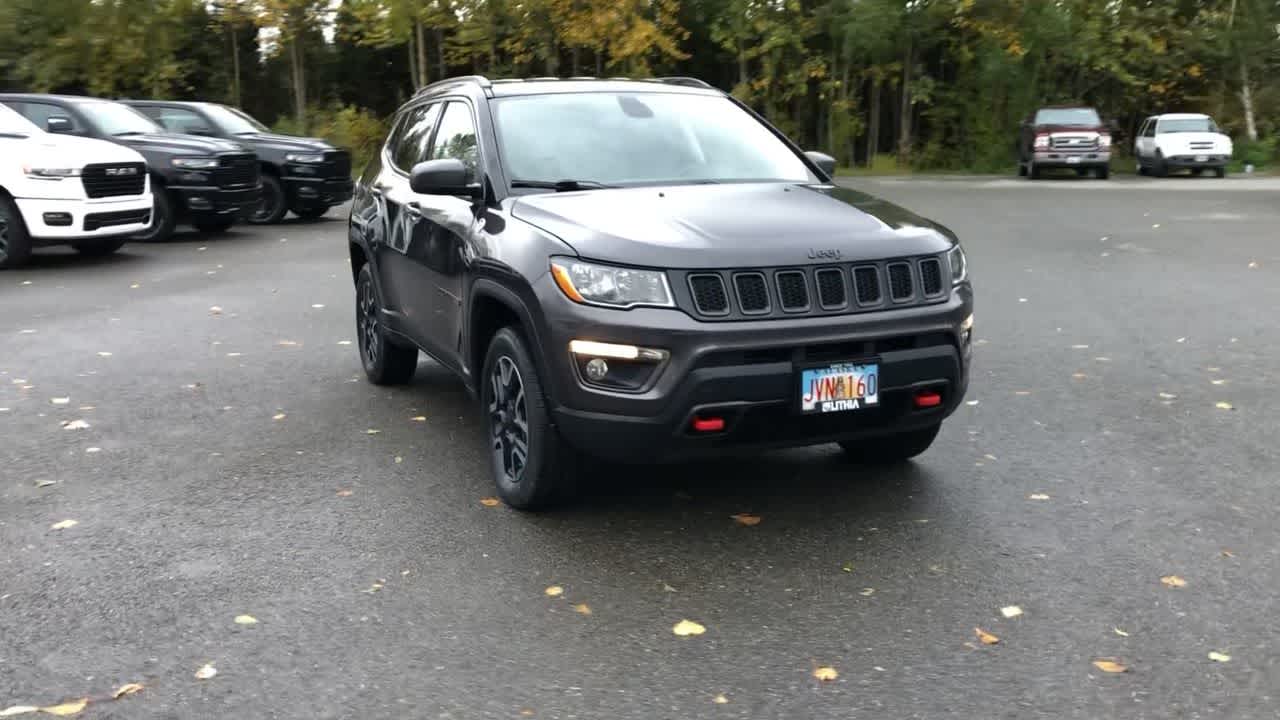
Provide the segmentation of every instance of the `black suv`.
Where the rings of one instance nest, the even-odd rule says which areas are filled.
[[[144,156],[151,172],[154,201],[153,221],[150,230],[137,239],[155,241],[168,239],[179,220],[187,221],[203,232],[221,232],[252,212],[259,202],[262,192],[257,159],[253,152],[240,143],[213,138],[201,138],[169,133],[142,114],[118,102],[75,96],[25,94],[0,94],[0,101],[48,132],[69,134],[111,141],[132,148]]]
[[[278,223],[289,210],[306,219],[320,218],[329,208],[352,199],[351,155],[321,139],[274,134],[258,121],[239,109],[214,103],[147,100],[124,100],[123,102],[143,112],[171,132],[223,138],[243,143],[257,154],[261,162],[263,193],[262,203],[250,218],[250,222],[265,224]]]
[[[805,153],[736,99],[694,79],[493,81],[469,76],[428,85],[396,114],[389,138],[357,182],[349,230],[361,360],[376,385],[410,381],[421,349],[458,375],[481,402],[497,489],[506,503],[522,509],[546,505],[570,486],[584,455],[611,460],[662,460],[734,450],[837,442],[856,461],[899,461],[924,452],[965,393],[969,374],[973,299],[963,252],[951,231],[886,202],[830,183],[835,161],[819,153]]]

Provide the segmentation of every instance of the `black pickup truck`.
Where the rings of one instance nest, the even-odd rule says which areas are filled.
[[[151,172],[154,203],[152,226],[137,239],[156,241],[168,238],[179,220],[187,221],[205,233],[223,231],[258,207],[262,192],[257,159],[252,150],[240,143],[216,138],[199,138],[168,132],[140,113],[117,102],[78,96],[34,94],[0,94],[0,101],[48,132],[68,134],[105,140],[129,147],[143,155]]]
[[[324,140],[271,133],[264,125],[239,109],[214,103],[152,100],[125,100],[124,102],[149,116],[169,131],[228,139],[243,143],[254,150],[259,156],[264,189],[262,203],[250,218],[250,222],[266,224],[279,222],[288,211],[307,219],[319,217],[330,208],[351,199],[353,185],[349,153],[331,145]]]

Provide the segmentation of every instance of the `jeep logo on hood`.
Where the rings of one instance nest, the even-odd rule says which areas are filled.
[[[838,248],[824,248],[820,249],[810,248],[808,255],[810,259],[833,260],[840,260],[842,253]]]

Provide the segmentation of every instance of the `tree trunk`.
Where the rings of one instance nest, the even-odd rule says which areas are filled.
[[[303,64],[299,38],[295,37],[290,43],[290,58],[292,73],[295,104],[295,116],[299,129],[305,132],[307,128],[306,107],[307,103],[306,95],[305,69]]]
[[[738,54],[738,85],[745,85],[749,82],[748,71],[748,61],[743,41],[739,39]]]
[[[448,76],[445,54],[444,32],[441,28],[436,28],[434,34],[436,43],[437,53],[438,77],[442,80]]]
[[[415,31],[417,39],[417,47],[419,79],[419,86],[426,86],[429,82],[429,77],[426,45],[424,28],[420,20],[415,19]]]
[[[1256,142],[1258,138],[1258,133],[1255,116],[1255,112],[1247,64],[1241,61],[1240,70],[1241,87],[1240,96],[1246,127],[1246,135],[1250,141]]]
[[[576,46],[571,48],[570,56],[571,58],[571,76],[575,77],[580,76],[580,48]]]
[[[872,167],[878,151],[878,142],[880,130],[881,100],[882,89],[880,80],[878,76],[874,75],[870,78],[870,105],[868,119],[867,151],[866,164],[868,168]]]
[[[904,165],[910,162],[912,123],[912,108],[910,87],[913,52],[911,40],[909,36],[905,54],[902,78],[901,97],[900,130],[898,147],[899,161]]]
[[[237,28],[234,24],[230,26],[231,31],[232,59],[233,68],[232,79],[232,104],[237,108],[242,106],[241,98],[240,77],[240,60],[238,46]]]
[[[603,77],[603,49],[597,49],[595,53],[596,68],[595,73],[596,77]]]
[[[408,56],[410,80],[414,92],[420,88],[419,79],[419,72],[417,66],[417,55],[415,47],[416,42],[414,36],[411,34],[406,45]]]

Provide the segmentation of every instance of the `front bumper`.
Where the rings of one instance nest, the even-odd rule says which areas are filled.
[[[181,211],[188,217],[245,217],[251,213],[261,200],[263,186],[259,184],[254,186],[230,188],[224,188],[213,186],[170,186],[169,190],[174,193]]]
[[[332,177],[326,178],[287,176],[283,178],[287,200],[290,207],[303,207],[320,206],[331,207],[350,200],[353,194],[354,182],[350,177]]]
[[[1081,151],[1057,149],[1038,150],[1033,153],[1033,161],[1036,166],[1044,168],[1061,167],[1068,168],[1109,166],[1111,155],[1110,149],[1097,149]]]
[[[967,391],[971,346],[960,325],[972,314],[972,291],[966,283],[956,288],[945,303],[854,315],[726,323],[700,323],[679,310],[641,309],[622,311],[576,305],[541,288],[538,294],[547,320],[543,345],[556,403],[552,416],[564,439],[587,454],[620,461],[665,460],[750,449],[806,445],[897,433],[938,423],[956,408]],[[838,413],[802,416],[798,411],[797,366],[873,359],[880,367],[880,397],[878,406]],[[591,388],[584,382],[567,348],[574,338],[666,349],[671,355],[657,377],[643,392],[629,393]],[[724,430],[712,433],[693,431],[694,415],[724,418]],[[913,395],[924,388],[942,395],[940,406],[915,409]]]
[[[1186,169],[1205,168],[1212,169],[1225,167],[1231,158],[1227,155],[1205,154],[1201,155],[1178,155],[1165,158],[1165,165],[1170,168],[1182,168]],[[1202,156],[1205,160],[1199,160]]]
[[[99,199],[48,199],[14,198],[30,236],[36,245],[49,245],[90,239],[134,234],[145,231],[150,225],[153,200],[150,192],[139,196],[114,197]]]

